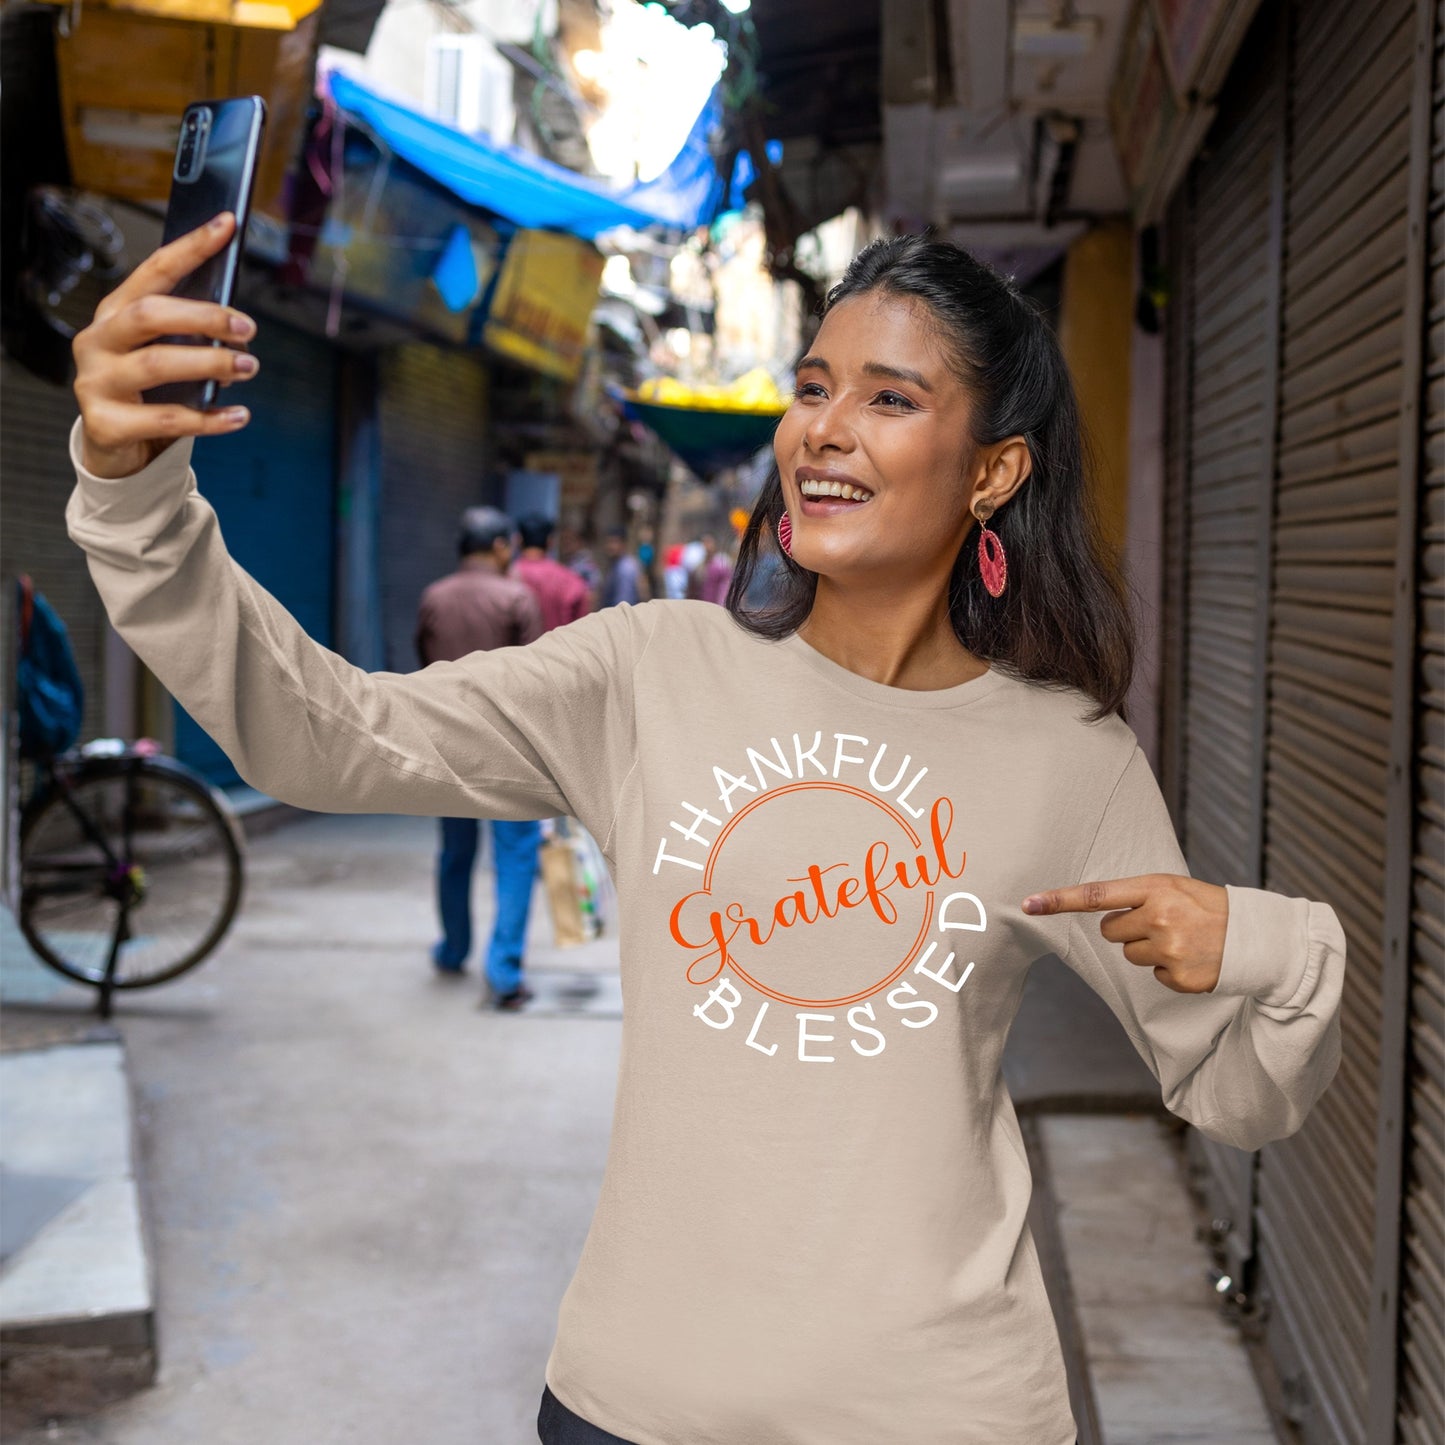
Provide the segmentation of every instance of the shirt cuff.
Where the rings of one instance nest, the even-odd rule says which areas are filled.
[[[1305,986],[1311,952],[1309,899],[1291,898],[1268,890],[1225,885],[1229,912],[1220,975],[1212,993],[1229,996],[1250,996],[1269,1007],[1286,1008]]]
[[[151,531],[146,522],[154,523],[160,513],[167,517],[174,514],[179,498],[189,491],[190,465],[194,439],[187,436],[173,441],[142,469],[126,477],[102,478],[88,471],[82,463],[82,422],[78,416],[71,429],[69,444],[70,458],[77,477],[76,492],[85,518],[102,522],[107,529],[127,528]]]

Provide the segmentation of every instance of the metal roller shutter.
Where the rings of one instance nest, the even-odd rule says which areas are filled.
[[[1208,881],[1260,884],[1264,729],[1263,678],[1268,611],[1278,334],[1283,76],[1264,33],[1262,51],[1253,74],[1236,75],[1206,149],[1191,178],[1190,298],[1180,318],[1192,348],[1188,402],[1186,561],[1188,654],[1183,676],[1183,749],[1186,762],[1178,822],[1191,873]],[[1253,1254],[1254,1156],[1193,1133],[1189,1147],[1201,1170],[1212,1217],[1235,1279]]]
[[[1418,575],[1419,666],[1411,952],[1407,1153],[1401,1283],[1399,1437],[1404,1445],[1436,1445],[1445,1439],[1445,1209],[1445,0],[1437,0],[1434,22],[1433,89],[1424,370],[1421,527]]]
[[[414,641],[417,604],[426,585],[455,568],[458,521],[463,509],[487,500],[488,452],[488,369],[474,354],[415,343],[391,349],[381,358],[378,408],[381,452],[380,563],[384,665],[389,670],[408,672],[417,666]]]
[[[14,676],[13,582],[18,573],[28,573],[66,623],[86,689],[83,736],[94,736],[105,728],[104,662],[107,621],[98,595],[89,577],[85,556],[68,538],[63,512],[74,482],[67,451],[68,435],[78,410],[71,388],[43,381],[6,356],[0,363],[0,388],[3,392],[4,423],[0,467],[4,490],[4,516],[0,536],[0,576],[5,624],[0,647],[0,666],[7,681]]]
[[[330,646],[333,626],[335,501],[335,353],[327,343],[272,320],[262,322],[254,348],[262,365],[255,378],[246,384],[243,395],[254,416],[249,426],[232,437],[199,439],[194,450],[195,468],[202,492],[216,510],[229,551],[245,570],[280,601],[314,639]],[[237,780],[236,770],[212,739],[177,705],[175,754],[221,785]]]
[[[1265,886],[1281,892],[1331,900],[1347,932],[1350,954],[1342,1011],[1344,1050],[1339,1075],[1297,1135],[1261,1151],[1256,1224],[1262,1276],[1270,1301],[1265,1330],[1307,1442],[1365,1441],[1376,1203],[1376,1144],[1379,1097],[1387,778],[1391,742],[1392,631],[1403,355],[1409,136],[1415,9],[1414,0],[1328,0],[1299,7],[1295,15],[1290,102],[1273,596],[1269,654],[1269,736],[1266,767]]]

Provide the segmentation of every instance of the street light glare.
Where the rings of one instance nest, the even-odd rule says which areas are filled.
[[[750,8],[751,0],[721,0],[722,6],[732,14],[740,14],[745,12]]]

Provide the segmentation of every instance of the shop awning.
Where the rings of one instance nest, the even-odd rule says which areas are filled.
[[[771,440],[780,418],[779,413],[759,413],[674,406],[645,402],[629,397],[623,403],[624,415],[647,426],[700,478],[708,480],[725,468],[742,465]]]
[[[395,153],[468,204],[484,209],[526,228],[560,230],[589,239],[618,225],[691,229],[713,219],[724,189],[709,150],[709,136],[721,118],[721,100],[715,89],[672,165],[655,180],[619,190],[571,171],[540,156],[463,132],[377,93],[340,71],[332,71],[328,78],[332,98],[343,112],[366,126]]]

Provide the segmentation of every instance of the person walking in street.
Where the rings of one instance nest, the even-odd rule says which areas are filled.
[[[591,611],[589,589],[578,574],[550,556],[548,551],[554,530],[552,520],[540,513],[519,518],[518,531],[522,551],[512,566],[512,576],[530,587],[540,607],[542,631],[549,631],[581,618]]]
[[[645,574],[639,560],[629,552],[626,531],[621,528],[613,528],[607,533],[605,541],[608,562],[602,589],[601,608],[609,608],[624,604],[637,605],[646,599]]]
[[[588,588],[589,600],[589,610],[596,610],[600,599],[602,584],[602,574],[590,550],[575,527],[563,526],[558,532],[558,547],[559,557],[563,564],[580,577]]]
[[[191,468],[191,437],[238,431],[249,413],[143,405],[139,389],[161,381],[254,375],[254,359],[220,347],[151,345],[177,333],[242,342],[255,330],[247,317],[167,293],[231,234],[224,222],[162,247],[110,295],[75,344],[79,403],[69,524],[117,630],[261,791],[309,809],[536,818],[566,811],[595,834],[617,880],[625,1011],[611,1150],[587,1244],[561,1306],[537,1424],[545,1445],[608,1441],[645,1445],[1072,1445],[1076,1437],[1063,1355],[1029,1222],[1030,1166],[999,1064],[1032,964],[1061,959],[1111,1007],[1157,1080],[1165,1105],[1212,1140],[1247,1152],[1297,1132],[1341,1064],[1345,934],[1327,902],[1192,878],[1147,758],[1121,712],[1134,661],[1130,615],[1090,511],[1075,396],[1056,337],[1012,284],[956,246],[913,235],[874,241],[834,285],[774,441],[775,466],[749,519],[726,608],[685,601],[605,608],[530,643],[439,661],[411,676],[364,673],[322,648],[232,560]],[[777,538],[783,565],[764,609],[743,606],[765,535]]]
[[[539,599],[526,583],[507,576],[515,527],[511,518],[493,507],[472,507],[462,514],[458,570],[428,587],[421,598],[416,629],[416,650],[423,667],[484,651],[531,643],[545,630]],[[495,877],[495,917],[484,966],[487,988],[496,1007],[507,1012],[521,1008],[533,995],[522,979],[526,937],[541,840],[540,821],[494,818],[490,821]],[[432,948],[432,962],[439,975],[463,975],[472,944],[471,889],[480,833],[478,816],[442,816],[437,872],[437,901],[443,937]]]
[[[688,597],[720,605],[725,604],[733,572],[733,561],[719,547],[716,535],[709,532],[702,535],[703,558],[689,579]]]

